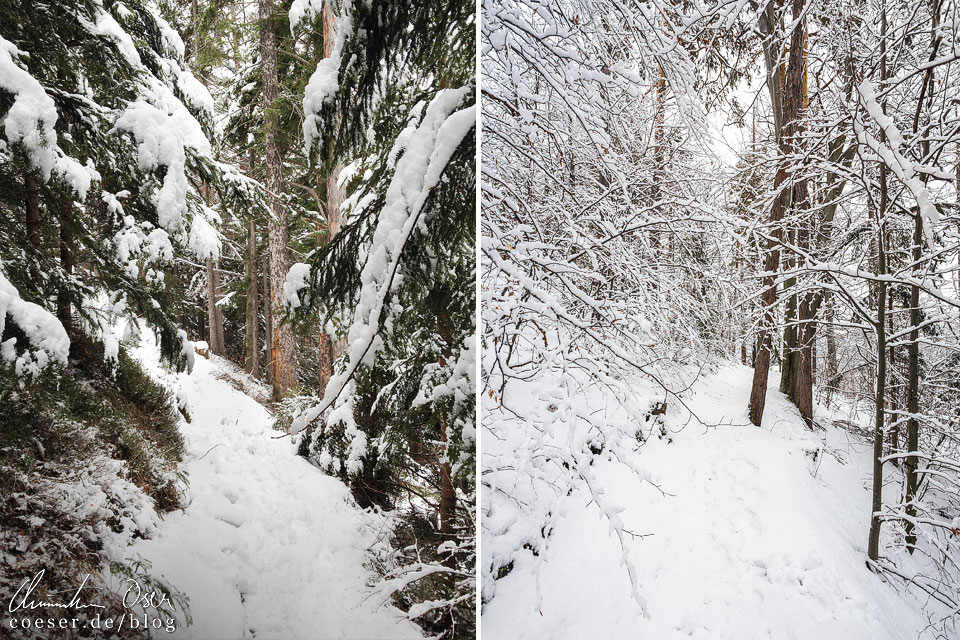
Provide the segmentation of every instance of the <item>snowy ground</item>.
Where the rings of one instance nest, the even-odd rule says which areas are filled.
[[[179,376],[179,384],[188,401],[193,421],[183,427],[187,447],[183,469],[190,477],[185,509],[166,516],[155,539],[142,541],[130,548],[129,557],[142,557],[152,565],[151,574],[160,575],[188,597],[193,624],[165,637],[211,640],[255,640],[421,638],[418,627],[400,618],[400,612],[390,607],[375,609],[365,598],[372,573],[364,567],[366,549],[377,541],[378,521],[353,505],[347,486],[294,456],[290,439],[277,439],[265,408],[214,373],[230,364],[216,358],[211,362],[198,356],[192,374]],[[133,354],[161,377],[155,350],[145,346]]]
[[[689,405],[703,423],[669,411],[666,422],[672,441],[653,438],[637,452],[637,461],[668,496],[615,462],[595,464],[610,501],[626,507],[621,516],[627,529],[643,536],[628,542],[650,617],[645,618],[631,597],[627,573],[619,564],[620,550],[598,510],[577,493],[568,500],[567,511],[541,555],[539,582],[542,596],[538,605],[536,565],[531,554],[496,583],[496,595],[483,609],[482,630],[485,640],[619,638],[731,640],[841,638],[848,640],[907,640],[919,637],[927,622],[915,597],[883,582],[864,565],[870,507],[869,484],[870,463],[869,446],[835,427],[813,433],[803,428],[795,409],[776,389],[778,381],[772,378],[762,429],[748,425],[745,411],[752,371],[740,366],[727,368],[699,383]]]

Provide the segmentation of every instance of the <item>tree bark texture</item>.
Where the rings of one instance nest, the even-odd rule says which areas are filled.
[[[442,445],[440,471],[441,479],[441,489],[439,507],[440,533],[445,536],[453,537],[456,502],[456,492],[453,482],[449,450],[449,423],[443,419],[440,424]],[[449,312],[442,308],[438,310],[437,321],[438,334],[441,340],[441,355],[437,362],[444,368],[451,354],[450,347],[452,341]]]
[[[261,297],[265,324],[265,356],[267,359],[266,374],[267,380],[272,386],[273,380],[273,357],[272,346],[270,342],[273,331],[273,317],[271,307],[271,280],[270,257],[268,252],[263,257],[263,265],[262,270],[263,276]]]
[[[221,296],[220,273],[216,265],[211,259],[206,260],[207,293],[208,338],[210,351],[215,355],[224,356],[225,352],[225,345],[222,310],[217,304]]]
[[[59,218],[59,242],[60,264],[64,280],[58,292],[57,303],[57,317],[68,333],[72,331],[73,324],[72,317],[71,298],[68,281],[73,275],[75,263],[75,246],[73,204],[71,196],[62,196],[58,198]]]
[[[261,61],[266,161],[266,178],[265,182],[271,213],[268,246],[270,256],[272,333],[270,337],[273,396],[276,401],[282,398],[296,385],[296,354],[294,337],[290,325],[281,321],[283,314],[282,294],[283,286],[289,266],[287,220],[287,213],[280,200],[283,188],[282,161],[279,150],[279,121],[275,106],[278,95],[277,54],[277,37],[273,20],[274,6],[272,0],[259,0],[259,7],[261,23]]]
[[[770,364],[776,295],[775,274],[779,267],[780,253],[778,244],[783,232],[781,222],[790,190],[782,188],[788,177],[787,169],[788,159],[795,144],[796,122],[802,103],[803,65],[803,25],[797,25],[792,34],[789,60],[783,88],[783,129],[778,141],[783,158],[778,167],[774,182],[774,190],[780,190],[770,209],[771,228],[764,264],[763,292],[761,298],[763,318],[759,328],[758,347],[749,407],[750,422],[758,426],[762,423]],[[803,0],[794,0],[793,7],[794,17],[799,18],[803,10]],[[760,22],[772,30],[772,25],[766,20]]]
[[[338,176],[343,167],[338,163],[327,176],[318,176],[318,182],[324,183],[326,199],[325,204],[325,214],[327,225],[326,243],[331,242],[338,233],[341,227],[341,219],[340,210],[343,200],[343,194],[337,183]],[[328,382],[333,375],[333,366],[336,359],[343,351],[344,346],[334,341],[332,336],[321,329],[321,333],[318,339],[318,387],[322,397]],[[335,17],[331,11],[329,3],[325,3],[322,11],[323,48],[325,57],[330,57],[333,52],[336,34]]]
[[[250,375],[259,376],[259,334],[258,299],[258,278],[256,241],[257,237],[256,223],[252,218],[247,221],[247,234],[245,252],[245,275],[248,287],[245,311],[245,369]]]
[[[877,336],[877,363],[875,387],[875,409],[873,455],[871,521],[868,538],[868,559],[875,563],[879,557],[879,541],[882,522],[881,518],[883,478],[883,447],[885,419],[887,360],[886,329],[886,306],[887,284],[881,278],[877,284],[877,316],[875,328]],[[881,162],[880,169],[880,205],[877,220],[877,235],[878,273],[882,275],[887,273],[885,218],[888,206],[887,175],[886,166]],[[886,80],[886,44],[887,22],[884,4],[881,13],[881,81]],[[881,141],[885,141],[885,137],[881,132]],[[885,113],[885,102],[883,108]]]
[[[30,272],[31,278],[38,293],[42,292],[41,274],[39,264],[42,252],[42,240],[40,216],[39,189],[37,182],[28,175],[24,175],[25,197],[25,223],[29,244],[34,255],[31,257]]]

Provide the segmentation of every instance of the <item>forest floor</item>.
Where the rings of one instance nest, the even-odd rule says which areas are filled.
[[[918,597],[882,580],[864,566],[870,510],[871,445],[849,431],[832,426],[835,419],[867,424],[871,418],[817,408],[817,419],[826,429],[806,430],[794,406],[778,391],[778,373],[772,373],[762,428],[749,425],[746,414],[752,369],[731,365],[699,380],[687,402],[695,417],[673,405],[664,417],[668,437],[652,438],[638,448],[636,463],[648,472],[659,490],[617,462],[598,462],[594,468],[608,500],[625,508],[620,515],[627,530],[640,535],[628,540],[630,559],[637,568],[639,591],[647,604],[648,618],[631,597],[628,573],[620,564],[621,550],[606,521],[584,494],[574,494],[541,555],[542,563],[519,564],[496,584],[496,596],[483,608],[482,631],[487,640],[537,638],[626,638],[727,640],[839,638],[846,640],[907,640],[920,637],[928,622]],[[899,481],[888,476],[885,494],[899,492]]]
[[[256,396],[257,384],[230,363],[214,356],[210,361],[198,356],[192,373],[175,376],[193,419],[182,427],[186,448],[182,469],[189,477],[183,510],[166,515],[157,536],[130,546],[128,558],[149,562],[149,574],[162,577],[188,598],[192,624],[163,637],[204,639],[225,638],[268,640],[355,638],[422,638],[419,627],[401,618],[401,612],[387,605],[376,610],[366,597],[375,575],[366,566],[369,547],[383,543],[384,520],[355,506],[348,488],[338,479],[325,475],[295,454],[290,438],[277,439],[267,409],[237,387],[245,387]],[[157,349],[145,336],[143,345],[132,352],[154,376],[171,378],[159,366]]]

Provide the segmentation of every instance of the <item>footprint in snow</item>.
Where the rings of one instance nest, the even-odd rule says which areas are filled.
[[[222,521],[234,527],[239,528],[246,520],[246,514],[239,509],[228,505],[221,505],[219,508],[215,509],[212,515],[218,520]]]

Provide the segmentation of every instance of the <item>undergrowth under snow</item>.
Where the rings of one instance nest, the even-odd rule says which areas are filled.
[[[532,532],[539,538],[538,495],[514,489],[513,497],[484,488],[483,572],[486,576],[482,630],[486,640],[540,638],[697,638],[713,640],[756,638],[791,639],[829,638],[891,640],[938,636],[926,627],[943,619],[924,597],[871,572],[865,563],[870,510],[871,444],[831,423],[852,418],[818,407],[818,420],[826,430],[807,431],[795,409],[771,381],[762,428],[749,425],[745,411],[752,371],[738,364],[701,378],[686,401],[695,416],[673,404],[627,463],[643,469],[644,477],[602,452],[591,467],[605,500],[624,509],[616,514],[627,534],[626,549],[648,616],[631,597],[630,579],[621,562],[623,552],[606,516],[580,488],[553,504],[559,510],[545,539],[520,550],[504,549]],[[496,456],[510,441],[484,437],[484,456]],[[899,566],[920,571],[918,560],[896,556]],[[885,528],[885,553],[897,553],[889,526]],[[900,484],[890,471],[886,492],[897,492]],[[518,407],[522,397],[506,397]],[[518,508],[515,497],[529,501]],[[513,565],[499,565],[509,555]],[[958,633],[948,622],[947,633]]]

